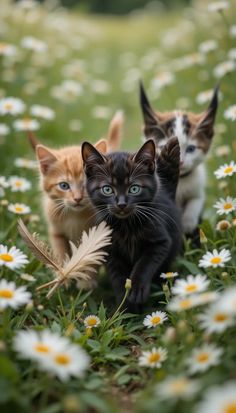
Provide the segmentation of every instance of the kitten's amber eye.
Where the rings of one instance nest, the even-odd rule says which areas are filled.
[[[66,182],[60,182],[58,185],[61,190],[66,191],[70,189],[70,185]]]
[[[195,145],[188,145],[186,149],[186,153],[191,153],[195,151],[196,147]]]
[[[138,194],[139,192],[140,194],[141,188],[139,185],[132,185],[131,187],[130,185],[129,192],[130,193],[134,195]]]
[[[106,185],[102,187],[101,190],[104,195],[108,196],[112,194],[113,194],[113,188],[111,186],[107,185]]]

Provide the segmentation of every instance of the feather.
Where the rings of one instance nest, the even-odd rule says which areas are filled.
[[[30,233],[21,219],[19,219],[18,224],[18,230],[21,236],[25,243],[38,260],[45,264],[57,272],[61,270],[60,265],[56,258],[53,255],[46,244],[38,238],[37,234],[32,234]]]
[[[24,241],[36,258],[48,266],[53,270],[55,277],[56,278],[38,287],[37,290],[40,290],[44,288],[51,287],[46,298],[50,298],[57,288],[64,284],[68,285],[71,280],[76,280],[78,284],[88,289],[95,284],[95,276],[97,272],[97,267],[103,263],[107,254],[105,247],[111,244],[111,234],[112,230],[107,226],[105,222],[101,222],[97,227],[92,227],[88,233],[83,232],[80,245],[78,247],[70,241],[70,243],[72,254],[71,259],[68,255],[62,265],[58,262],[49,249],[35,234],[32,235],[27,229],[22,220],[19,220],[18,229]]]

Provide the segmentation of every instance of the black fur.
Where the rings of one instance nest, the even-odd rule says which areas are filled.
[[[112,244],[109,248],[109,254],[107,264],[108,273],[118,300],[124,295],[126,278],[132,278],[132,287],[128,299],[127,306],[130,311],[139,311],[141,306],[147,301],[149,295],[150,287],[153,277],[158,281],[160,273],[168,271],[173,260],[180,250],[181,246],[181,232],[180,215],[173,198],[174,185],[170,191],[163,186],[156,172],[156,162],[155,145],[153,141],[149,139],[135,155],[125,152],[120,152],[102,155],[90,144],[86,142],[82,144],[82,152],[87,180],[87,191],[90,198],[97,211],[98,222],[104,220],[113,228]],[[167,156],[167,152],[176,157],[174,164],[177,171],[174,175],[178,177],[179,159],[179,148],[177,139],[173,140],[168,145],[173,147],[169,151],[165,149],[165,154],[160,161],[160,175],[162,166],[163,170],[171,164],[173,169],[173,165]],[[142,189],[136,196],[127,192],[132,185],[140,185]],[[114,193],[109,196],[104,195],[101,188],[109,184],[114,189]]]

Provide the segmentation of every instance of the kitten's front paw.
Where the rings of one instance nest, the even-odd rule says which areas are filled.
[[[145,285],[141,284],[139,285],[133,285],[129,295],[128,298],[128,302],[132,304],[142,305],[143,304],[147,301],[149,295],[150,287],[149,285]]]
[[[195,218],[197,217],[185,216],[183,214],[182,221],[182,226],[184,234],[191,234],[197,228],[198,224],[198,219]]]

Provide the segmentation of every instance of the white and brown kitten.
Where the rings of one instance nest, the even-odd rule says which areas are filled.
[[[182,212],[182,224],[185,235],[193,235],[196,230],[200,220],[205,200],[205,195],[206,173],[204,161],[209,150],[214,133],[214,124],[218,103],[218,87],[215,88],[212,99],[206,111],[200,114],[176,110],[169,112],[158,112],[153,110],[149,102],[143,86],[141,83],[140,88],[140,102],[144,119],[144,134],[146,139],[153,138],[157,144],[157,148],[162,148],[170,138],[177,137],[180,145],[180,177],[177,189],[176,197],[176,201]]]
[[[96,213],[86,193],[84,185],[84,180],[83,163],[81,155],[81,145],[69,146],[58,149],[53,149],[42,145],[34,135],[30,132],[29,137],[31,145],[35,151],[39,165],[40,177],[40,184],[43,195],[43,207],[44,213],[48,226],[48,232],[52,248],[55,255],[63,262],[66,254],[70,254],[70,248],[69,241],[76,243],[80,240],[83,230],[86,230],[96,223]],[[123,116],[121,112],[117,112],[110,124],[107,139],[101,139],[94,145],[100,152],[105,153],[109,151],[118,150],[120,146],[122,125],[123,125]]]

